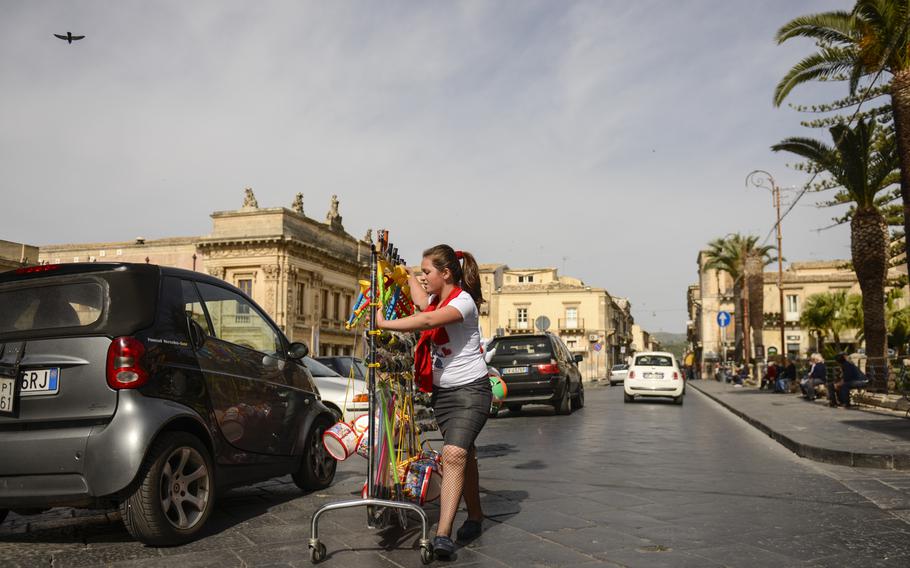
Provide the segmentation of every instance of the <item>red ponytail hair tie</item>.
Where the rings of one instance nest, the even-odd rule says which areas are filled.
[[[458,260],[462,260],[463,258],[463,252],[459,250],[457,250],[456,252],[455,250],[455,255]]]

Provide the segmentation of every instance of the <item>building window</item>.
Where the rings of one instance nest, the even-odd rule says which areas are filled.
[[[577,328],[578,324],[578,311],[576,307],[568,307],[565,312],[566,318],[566,327],[572,329]]]
[[[92,263],[96,262],[96,257],[94,256],[89,256],[88,258],[88,262],[92,262]]]
[[[345,312],[341,315],[345,318],[349,317],[352,311],[352,297],[349,293],[345,297]]]
[[[521,276],[518,276],[518,281],[519,283],[523,283],[525,278],[522,274]]]
[[[74,263],[78,263],[80,261],[80,257],[76,256],[78,257],[74,257],[73,260]]]
[[[567,340],[566,343],[567,347],[570,351],[574,351],[576,349],[577,345],[577,341],[575,340]]]
[[[305,284],[301,283],[297,283],[296,304],[296,313],[301,316],[305,314]]]
[[[329,310],[328,308],[329,294],[328,290],[322,290],[322,295],[321,317],[324,319],[328,319]]]
[[[527,282],[533,283],[534,281],[534,276],[532,275],[528,275],[527,278]]]
[[[99,253],[99,257],[106,257],[106,250],[100,250]]]
[[[786,310],[785,317],[786,321],[799,321],[799,297],[796,295],[786,295]]]
[[[249,323],[249,316],[250,310],[249,305],[245,302],[236,304],[236,323],[241,324]],[[237,283],[237,287],[248,297],[252,298],[252,279],[238,279]]]
[[[61,259],[59,258],[55,258],[54,263],[55,264],[59,264],[61,263]]]
[[[528,329],[528,308],[517,308],[517,328],[522,329]]]
[[[116,256],[122,256],[123,252],[122,249],[116,249]]]
[[[338,321],[340,318],[340,293],[336,291],[333,295],[333,320]]]

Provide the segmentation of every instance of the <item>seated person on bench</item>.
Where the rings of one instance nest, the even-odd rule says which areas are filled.
[[[836,362],[840,365],[842,372],[842,376],[835,384],[835,388],[839,399],[837,402],[847,408],[851,407],[849,390],[853,389],[864,388],[868,383],[868,378],[860,371],[856,365],[851,362],[842,354],[838,354],[835,358]]]

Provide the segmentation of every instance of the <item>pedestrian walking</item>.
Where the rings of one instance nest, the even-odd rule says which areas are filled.
[[[862,388],[868,384],[868,378],[855,364],[848,360],[844,354],[838,354],[835,358],[842,371],[841,377],[835,382],[833,391],[837,393],[835,400],[835,406],[839,404],[846,408],[851,408],[850,396],[849,392],[851,389]]]
[[[449,558],[456,549],[451,534],[455,515],[463,495],[469,516],[457,532],[458,541],[475,539],[481,533],[483,514],[480,501],[478,471],[475,442],[488,417],[492,400],[492,393],[486,363],[482,351],[477,308],[483,301],[477,263],[470,253],[455,250],[447,245],[439,245],[424,251],[421,266],[425,279],[425,290],[412,274],[409,279],[412,298],[419,312],[406,318],[387,321],[377,313],[377,327],[391,331],[422,331],[415,355],[415,375],[421,390],[432,391],[431,404],[444,441],[442,453],[442,483],[439,520],[433,544],[436,556],[443,559]]]
[[[805,398],[810,401],[815,400],[816,396],[815,387],[826,383],[827,379],[826,367],[822,356],[818,353],[814,353],[810,355],[811,366],[808,374],[800,383],[801,389]]]

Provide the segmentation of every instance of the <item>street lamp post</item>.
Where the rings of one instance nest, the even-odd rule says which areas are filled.
[[[782,239],[780,205],[780,190],[771,174],[763,170],[754,170],[746,177],[746,186],[752,185],[752,186],[769,190],[772,194],[773,203],[776,209],[777,220],[776,225],[778,268],[778,273],[777,284],[779,292],[780,312],[780,355],[786,355],[784,305],[784,293],[782,283]]]

